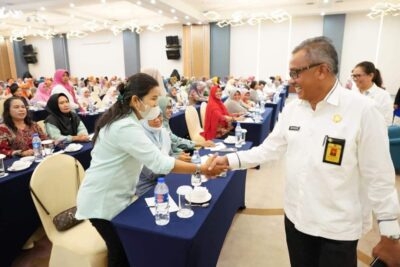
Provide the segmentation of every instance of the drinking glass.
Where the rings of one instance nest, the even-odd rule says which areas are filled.
[[[3,154],[0,154],[0,177],[4,176],[7,173],[5,173],[4,158],[7,156]]]
[[[43,140],[42,143],[44,155],[45,157],[48,156],[52,155],[54,150],[54,141],[52,140]]]
[[[177,216],[181,218],[188,218],[192,217],[194,213],[191,207],[190,194],[191,196],[192,188],[189,186],[181,186],[177,188],[178,199],[179,197],[178,201],[179,209],[177,213]],[[185,196],[187,195],[188,197],[188,201],[185,200]]]

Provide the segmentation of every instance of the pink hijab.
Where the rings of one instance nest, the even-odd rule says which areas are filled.
[[[62,78],[64,74],[64,73],[68,73],[69,76],[69,72],[67,70],[63,69],[57,69],[54,75],[53,83],[52,86],[52,90],[56,85],[60,85],[64,87],[71,95],[72,96],[75,103],[78,104],[77,98],[76,97],[74,88],[73,88],[69,82],[64,83]]]
[[[33,97],[32,101],[40,101],[47,102],[51,95],[52,87],[51,85],[49,90],[45,86],[45,82],[43,82],[39,84],[37,92],[36,91],[34,98]]]

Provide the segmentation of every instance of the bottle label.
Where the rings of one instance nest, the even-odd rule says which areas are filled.
[[[164,194],[155,194],[155,202],[158,203],[168,203],[168,193]]]

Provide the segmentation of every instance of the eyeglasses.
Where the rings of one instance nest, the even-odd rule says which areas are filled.
[[[365,76],[365,74],[352,74],[351,77],[353,80],[357,80],[359,78],[363,76]]]
[[[297,69],[291,69],[289,72],[289,76],[293,79],[297,79],[299,77],[300,73],[306,70],[308,70],[312,68],[320,65],[324,63],[316,63],[305,67]]]

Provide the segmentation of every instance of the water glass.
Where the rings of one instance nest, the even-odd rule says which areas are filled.
[[[7,156],[3,154],[0,154],[0,177],[4,176],[7,173],[5,173],[4,158]]]
[[[54,141],[52,140],[43,140],[42,143],[43,148],[43,152],[45,157],[48,156],[52,155],[54,150]]]
[[[201,177],[201,175],[199,174],[192,174],[191,179],[191,183],[193,187],[198,186],[200,186],[202,182]]]
[[[246,141],[246,137],[247,129],[243,129],[242,127],[241,136],[241,142],[243,145]]]
[[[181,218],[188,218],[192,217],[194,213],[191,207],[191,201],[190,197],[192,190],[193,189],[189,186],[181,186],[177,188],[178,200],[179,209],[177,213],[177,216]],[[186,196],[188,196],[188,201],[185,200]]]

